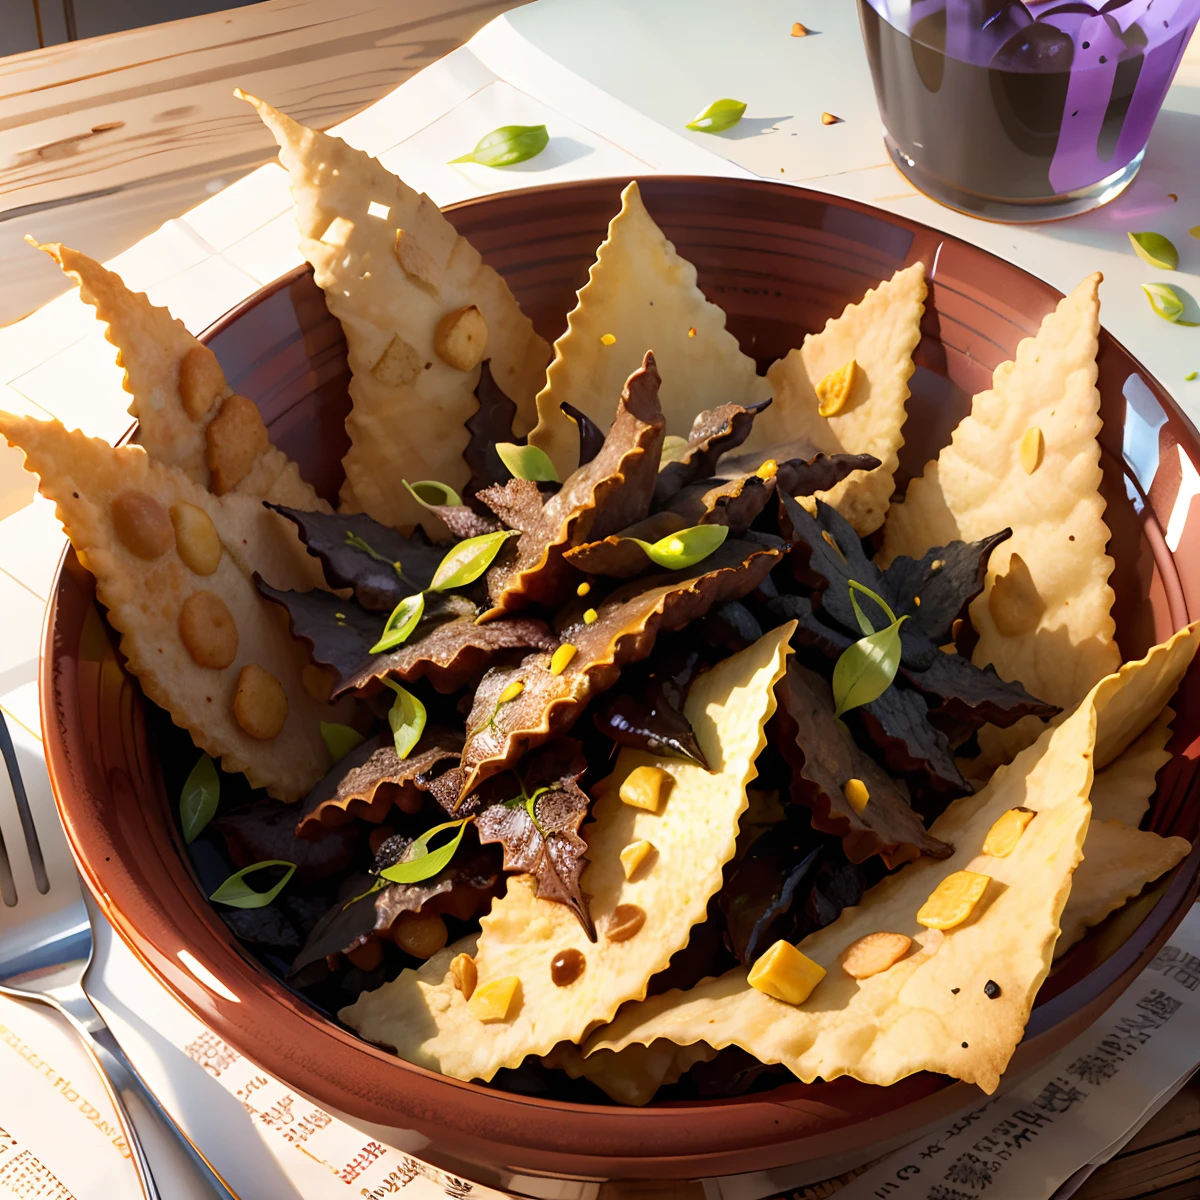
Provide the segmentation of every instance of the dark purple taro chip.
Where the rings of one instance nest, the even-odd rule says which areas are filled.
[[[210,828],[224,839],[228,855],[238,870],[259,862],[275,859],[296,863],[295,884],[303,885],[325,880],[345,871],[352,861],[358,840],[356,832],[350,828],[330,829],[327,835],[315,842],[299,838],[296,833],[296,811],[293,806],[265,798],[243,808],[220,813],[211,821]]]
[[[605,438],[603,431],[583,412],[564,400],[560,405],[561,411],[577,424],[579,440],[579,450],[578,465],[583,466],[591,462],[602,448]]]
[[[496,450],[497,443],[525,444],[525,438],[514,438],[513,423],[517,412],[515,403],[504,393],[492,376],[489,359],[480,364],[480,378],[475,390],[478,409],[464,424],[469,436],[463,455],[470,474],[464,493],[467,503],[483,514],[487,511],[476,499],[477,493],[490,485],[503,483],[511,477]]]
[[[717,464],[721,456],[741,445],[751,433],[754,419],[773,402],[769,398],[753,406],[729,404],[698,413],[688,434],[687,445],[679,456],[658,471],[653,494],[652,508],[660,509],[666,506],[677,493],[687,486],[717,474]],[[747,470],[753,471],[760,464],[756,463]]]

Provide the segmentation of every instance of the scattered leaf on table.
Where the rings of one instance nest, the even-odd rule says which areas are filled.
[[[508,125],[494,129],[482,137],[471,152],[448,161],[452,164],[468,162],[495,168],[517,164],[536,157],[548,145],[549,135],[545,125],[526,126],[518,125]]]
[[[1141,286],[1154,312],[1168,322],[1184,326],[1195,326],[1196,322],[1183,320],[1182,315],[1185,310],[1184,302],[1174,287],[1160,283],[1141,284]]]
[[[1148,264],[1159,269],[1174,270],[1178,268],[1178,251],[1172,242],[1164,236],[1155,232],[1149,231],[1137,233],[1130,232],[1128,236],[1136,254]]]
[[[743,102],[731,99],[719,99],[709,104],[686,125],[687,129],[700,132],[713,133],[721,132],[735,126],[741,119],[745,112],[747,105]]]

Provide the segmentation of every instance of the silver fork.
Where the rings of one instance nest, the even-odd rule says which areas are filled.
[[[218,1200],[239,1199],[183,1132],[147,1086],[86,994],[85,985],[93,948],[93,933],[77,875],[51,803],[40,806],[41,830],[35,823],[29,794],[36,789],[49,793],[44,766],[33,754],[25,756],[24,772],[6,720],[0,711],[0,754],[7,770],[0,773],[0,994],[47,1005],[62,1015],[73,1028],[104,1081],[131,1151],[145,1200],[163,1200],[129,1110],[129,1099],[160,1126],[163,1134],[157,1141],[177,1144],[196,1176]]]

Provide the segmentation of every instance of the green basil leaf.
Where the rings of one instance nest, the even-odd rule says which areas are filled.
[[[186,843],[190,844],[205,828],[217,811],[220,794],[220,781],[215,765],[209,755],[202,754],[185,780],[180,797],[180,815],[183,834]]]
[[[390,680],[384,680],[385,684],[395,692],[396,698],[388,714],[389,725],[393,733],[396,752],[400,759],[405,759],[420,740],[426,724],[426,711],[422,702],[414,695],[399,685]]]
[[[832,682],[836,716],[877,699],[891,684],[899,667],[901,650],[900,627],[907,615],[885,628],[859,640],[844,651],[835,665]]]
[[[1190,382],[1196,380],[1200,374],[1196,371],[1192,371],[1184,376],[1184,380]]]
[[[514,478],[538,482],[560,482],[558,474],[548,455],[541,449],[532,445],[522,446],[512,443],[501,443],[495,445],[496,452],[502,463]]]
[[[689,443],[687,439],[676,435],[666,435],[663,440],[659,469],[668,463],[680,459],[687,450]]]
[[[1200,239],[1200,225],[1197,225],[1190,228],[1188,232],[1194,238]]]
[[[715,133],[729,129],[738,123],[744,114],[747,106],[744,102],[726,98],[717,100],[710,104],[686,125],[687,129],[700,132]]]
[[[456,545],[446,554],[434,575],[429,590],[440,592],[470,584],[486,571],[507,539],[515,535],[515,531],[503,530],[466,539]]]
[[[353,728],[342,724],[320,721],[320,732],[334,764],[338,762],[365,740],[363,735]]]
[[[416,593],[405,598],[399,602],[389,617],[379,640],[370,649],[369,654],[381,653],[405,642],[415,629],[423,614],[425,605],[424,593]]]
[[[419,481],[410,484],[407,480],[402,480],[403,485],[418,503],[426,507],[435,506],[461,506],[463,502],[459,494],[449,486],[437,481]]]
[[[872,590],[855,580],[848,580],[851,604],[854,609],[859,626],[864,635],[869,636],[876,632],[874,625],[863,612],[857,600],[856,592],[860,592],[876,603],[886,616],[888,623],[895,623],[897,619],[893,611],[884,599]]]
[[[419,882],[436,876],[448,865],[456,852],[471,818],[440,824],[427,831],[411,844],[406,860],[384,869],[380,873],[381,878],[393,883],[408,884]],[[429,843],[435,835],[456,827],[458,832],[451,840],[433,851],[429,851]]]
[[[1172,242],[1164,236],[1155,232],[1148,231],[1128,234],[1131,243],[1138,256],[1150,265],[1159,269],[1174,270],[1178,268],[1178,251]]]
[[[636,542],[655,564],[669,570],[679,570],[688,568],[703,560],[721,546],[728,534],[728,526],[707,524],[684,529],[669,535],[652,544],[636,538],[628,539]]]
[[[479,140],[472,152],[448,161],[452,163],[471,162],[490,167],[502,167],[526,161],[538,155],[548,144],[549,136],[545,125],[528,126],[508,125],[493,130]]]
[[[211,901],[242,909],[254,909],[267,906],[277,897],[289,881],[296,870],[296,864],[286,860],[266,860],[250,865],[228,877],[209,897]],[[255,891],[246,881],[246,876],[269,866],[283,866],[288,868],[282,878],[266,892]]]
[[[1169,322],[1183,326],[1197,326],[1196,322],[1182,320],[1182,316],[1185,307],[1183,301],[1174,288],[1169,285],[1158,283],[1141,285],[1155,313]]]

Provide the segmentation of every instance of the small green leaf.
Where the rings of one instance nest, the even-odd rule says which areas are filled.
[[[290,880],[296,869],[296,864],[286,860],[265,860],[246,867],[228,877],[209,897],[211,901],[242,909],[254,909],[267,906],[275,899]],[[265,892],[256,891],[245,881],[247,875],[272,866],[281,866],[289,868],[275,885]]]
[[[423,615],[425,604],[424,593],[416,593],[401,600],[388,618],[380,638],[369,652],[373,654],[384,652],[404,643],[412,633]]]
[[[521,446],[514,443],[501,443],[496,444],[495,448],[502,463],[514,478],[538,482],[560,482],[558,474],[548,455],[541,449],[532,445]]]
[[[417,697],[395,682],[385,679],[384,683],[395,692],[396,698],[388,714],[389,725],[393,733],[396,752],[400,759],[405,759],[420,740],[426,724],[426,711],[424,705]]]
[[[835,665],[832,682],[836,716],[877,699],[891,685],[899,666],[901,649],[900,626],[907,618],[907,614],[885,628],[859,640],[844,651]]]
[[[1196,380],[1200,374],[1196,371],[1192,371],[1184,376],[1184,380],[1190,382]]]
[[[466,826],[472,818],[465,818],[438,825],[427,831],[414,841],[408,849],[405,860],[381,871],[380,877],[392,883],[409,884],[419,882],[436,876],[450,863],[464,835]],[[456,835],[436,850],[430,851],[429,844],[434,836],[450,829],[457,829]]]
[[[320,726],[321,734],[334,764],[338,762],[365,740],[362,734],[347,725],[321,721]]]
[[[545,125],[528,126],[508,125],[493,130],[479,140],[472,152],[448,161],[452,163],[471,162],[490,167],[508,166],[529,160],[539,154],[548,144],[549,136]]]
[[[402,480],[403,485],[418,503],[426,507],[437,506],[461,506],[463,502],[459,494],[449,486],[437,481],[419,481],[410,484],[407,480]]]
[[[710,104],[686,125],[687,129],[700,132],[715,133],[729,129],[741,120],[747,106],[744,102],[726,98],[717,100]]]
[[[516,535],[515,531],[503,530],[466,539],[456,545],[446,554],[435,573],[429,590],[440,592],[470,584],[486,571],[507,539]]]
[[[688,439],[675,435],[666,435],[663,440],[659,470],[668,463],[681,458],[689,446]]]
[[[728,534],[728,526],[708,524],[691,527],[669,535],[652,544],[636,538],[628,539],[637,543],[655,564],[668,570],[679,570],[688,568],[701,561],[721,546]]]
[[[1188,232],[1194,238],[1200,239],[1200,225],[1197,225],[1190,228]]]
[[[1150,265],[1159,269],[1174,270],[1178,267],[1178,253],[1176,248],[1168,238],[1154,231],[1127,234],[1137,255]]]
[[[860,592],[876,603],[886,616],[888,623],[896,623],[896,615],[883,598],[873,591],[855,580],[848,580],[851,604],[854,609],[858,623],[863,634],[869,636],[876,632],[874,625],[863,612],[857,600],[856,592]]]
[[[185,843],[190,844],[204,829],[217,811],[220,794],[220,780],[212,759],[206,754],[202,754],[185,780],[180,797],[180,817]]]
[[[1186,321],[1181,318],[1185,308],[1183,300],[1172,286],[1159,283],[1141,285],[1154,312],[1168,322],[1183,326],[1196,326],[1196,322]]]

